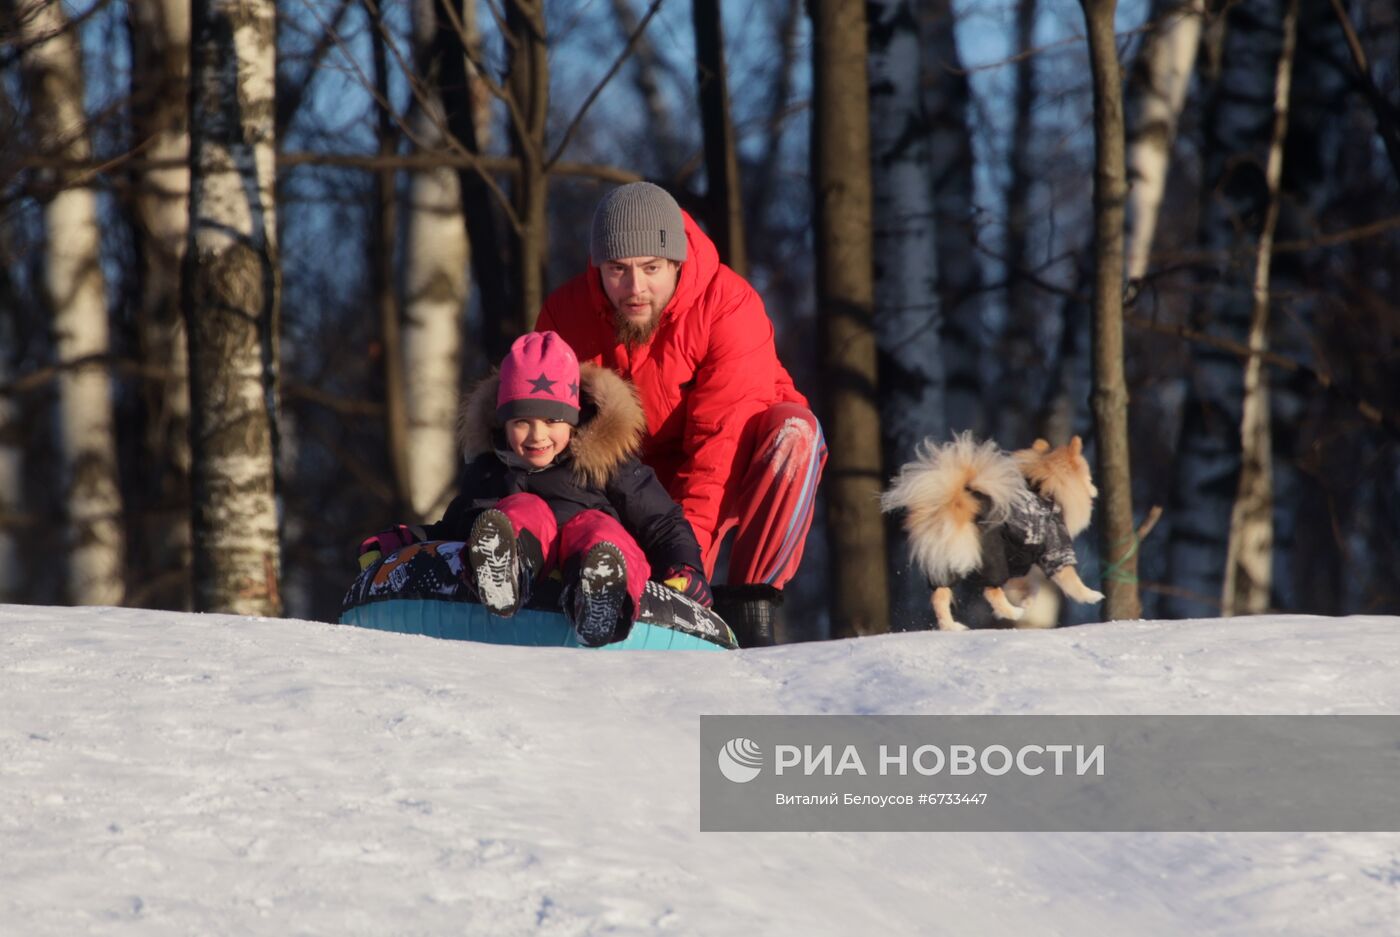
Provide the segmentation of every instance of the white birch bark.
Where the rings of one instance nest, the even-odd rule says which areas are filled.
[[[122,503],[118,479],[111,379],[107,365],[95,360],[110,353],[109,327],[100,254],[100,236],[97,197],[92,189],[79,184],[60,190],[44,209],[47,242],[44,287],[51,313],[57,363],[62,367],[58,382],[61,483],[67,511],[67,600],[78,605],[116,605],[124,596]],[[60,3],[39,0],[18,0],[12,6],[21,40],[29,44],[22,59],[30,86],[34,118],[47,155],[82,163],[91,158],[83,102],[84,82],[79,44]]]
[[[1142,279],[1146,272],[1165,188],[1173,145],[1200,44],[1205,0],[1154,0],[1150,16],[1156,25],[1143,42],[1129,85],[1130,105],[1127,156],[1129,186],[1125,254],[1126,276],[1129,282]]]
[[[1268,204],[1259,237],[1252,291],[1253,304],[1248,343],[1251,354],[1245,365],[1241,425],[1241,469],[1235,503],[1232,510],[1222,600],[1222,614],[1261,614],[1268,611],[1271,593],[1274,525],[1269,389],[1261,355],[1268,349],[1270,290],[1270,269],[1275,229],[1278,221],[1284,145],[1289,119],[1289,99],[1296,43],[1299,0],[1289,0],[1283,23],[1283,42],[1279,59],[1273,99],[1274,117],[1265,173]]]
[[[1266,207],[1263,166],[1268,151],[1278,54],[1279,8],[1273,0],[1245,0],[1231,11],[1220,42],[1219,71],[1206,108],[1202,185],[1207,195],[1202,207],[1200,247],[1225,259],[1200,272],[1194,327],[1239,346],[1248,342],[1258,230]],[[1181,434],[1176,448],[1166,545],[1169,583],[1173,592],[1161,602],[1166,617],[1189,618],[1218,616],[1229,543],[1229,527],[1241,468],[1240,431],[1242,424],[1242,361],[1234,352],[1203,345],[1194,349],[1187,379]]]
[[[274,62],[275,8],[272,0],[196,0],[193,7],[190,231],[185,264],[186,310],[191,362],[195,603],[198,610],[263,615],[280,615],[280,557],[274,483],[277,344],[276,339],[279,285],[274,194]]]
[[[190,533],[188,511],[176,517],[171,509],[187,505],[189,485],[189,367],[185,325],[180,304],[180,267],[184,254],[189,224],[188,103],[190,7],[186,0],[133,0],[129,5],[132,28],[133,66],[132,109],[138,142],[149,165],[138,173],[132,197],[141,231],[141,313],[137,327],[142,359],[163,373],[146,384],[147,426],[145,449],[160,510],[144,520],[147,558],[157,572],[180,571],[179,586],[155,594],[184,608],[189,606]]]
[[[929,174],[929,129],[920,92],[922,54],[918,25],[912,0],[877,0],[868,4],[870,106],[875,277],[875,327],[880,356],[880,409],[887,472],[912,456],[916,444],[926,436],[941,440],[946,434],[943,355],[940,342],[941,320],[937,282],[937,258],[933,186]],[[914,626],[910,619],[925,612],[927,585],[911,569],[903,536],[889,542],[902,545],[892,551],[893,630]]]
[[[468,267],[470,259],[457,172],[449,167],[414,172],[410,181],[406,225],[404,318],[402,336],[409,453],[408,494],[415,520],[436,521],[452,498],[459,458],[455,443],[455,421],[461,373],[462,331],[469,288]],[[412,116],[415,137],[427,150],[444,146],[445,117],[435,86],[425,87]],[[415,2],[414,36],[420,50],[423,62],[434,31],[432,0]]]

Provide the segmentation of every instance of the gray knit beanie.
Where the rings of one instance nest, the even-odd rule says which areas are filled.
[[[636,257],[659,257],[684,263],[687,255],[687,242],[681,210],[674,198],[662,188],[652,183],[638,182],[623,185],[606,194],[600,202],[593,217],[591,236],[591,258],[595,267],[613,259]]]

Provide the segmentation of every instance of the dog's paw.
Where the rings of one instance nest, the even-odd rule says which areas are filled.
[[[1095,604],[1104,600],[1105,595],[1097,590],[1088,589],[1077,599],[1081,602],[1088,604]]]
[[[955,620],[943,621],[938,622],[938,629],[941,631],[965,631],[969,630],[968,626]]]
[[[1011,602],[1003,589],[998,587],[990,587],[984,590],[984,596],[996,617],[1003,620],[1019,621],[1024,613],[1022,608]]]

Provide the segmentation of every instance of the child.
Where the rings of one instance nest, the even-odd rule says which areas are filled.
[[[712,604],[695,536],[679,507],[636,455],[646,420],[633,388],[612,371],[589,364],[581,369],[573,350],[553,331],[517,338],[497,374],[480,384],[464,403],[458,419],[459,442],[468,465],[459,493],[438,523],[417,530],[400,525],[361,544],[361,553],[389,552],[418,539],[467,541],[467,562],[479,599],[491,613],[508,618],[528,599],[533,582],[559,568],[564,578],[563,608],[583,644],[597,646],[624,638],[636,616],[645,582],[658,569],[664,583],[706,606]]]

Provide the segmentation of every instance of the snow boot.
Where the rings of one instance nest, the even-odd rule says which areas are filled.
[[[778,617],[777,609],[783,602],[783,591],[766,584],[739,584],[714,586],[714,610],[729,626],[741,648],[772,646],[776,643],[774,633]]]
[[[543,554],[535,537],[525,531],[518,538],[509,518],[500,510],[488,509],[479,515],[472,527],[467,544],[467,563],[478,600],[490,612],[500,617],[511,617],[528,599],[533,572],[540,564]]]
[[[620,640],[626,636],[631,624],[630,608],[631,602],[627,589],[626,566],[621,550],[611,542],[600,542],[589,549],[579,565],[577,577],[565,577],[572,583],[564,595],[564,610],[574,627],[580,642],[586,646],[597,647]]]

